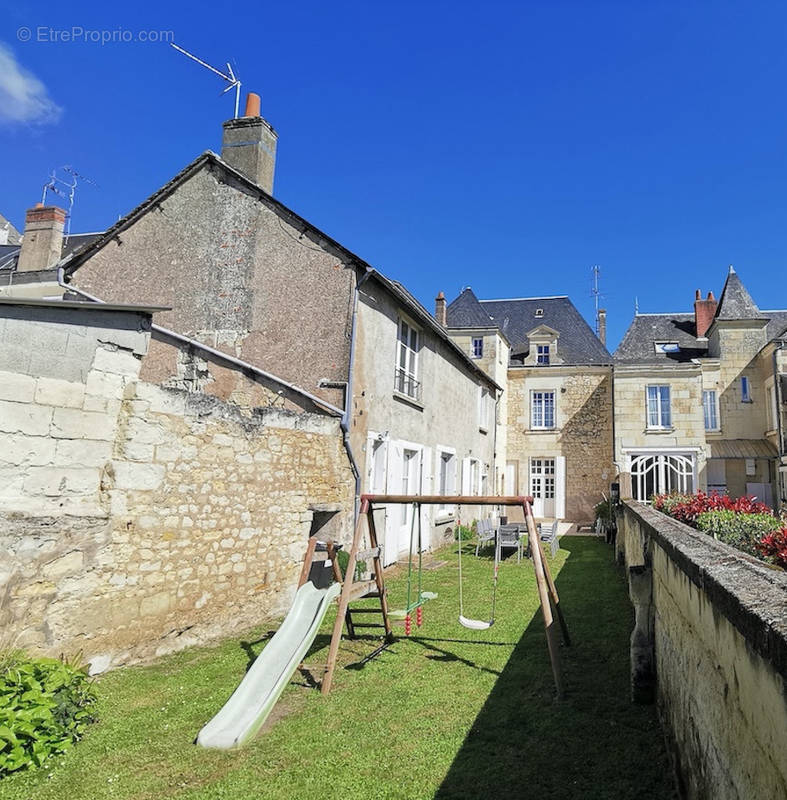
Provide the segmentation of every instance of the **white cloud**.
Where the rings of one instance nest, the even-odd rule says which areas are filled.
[[[50,97],[45,85],[29,71],[19,64],[11,50],[0,42],[0,123],[12,124],[27,123],[49,123],[56,122],[62,114],[62,110]]]

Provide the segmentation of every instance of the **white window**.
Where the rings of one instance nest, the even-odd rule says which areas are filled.
[[[536,429],[551,429],[555,427],[555,395],[554,391],[531,391],[531,428]]]
[[[531,458],[531,467],[530,471],[531,479],[531,494],[534,498],[543,499],[554,500],[555,496],[555,458]]]
[[[419,340],[420,336],[419,331],[401,318],[399,322],[397,360],[395,376],[395,390],[414,399],[420,399],[421,387],[418,377],[418,366]]]
[[[704,420],[704,426],[706,431],[717,431],[720,429],[718,416],[718,399],[716,390],[706,390],[702,392]]]
[[[647,387],[647,427],[650,429],[671,429],[670,387],[667,385],[652,385]]]
[[[456,495],[456,457],[453,452],[445,451],[438,451],[439,463],[438,462],[439,488],[439,494],[445,496]],[[438,511],[439,514],[449,514],[451,506],[448,504],[439,506]]]
[[[478,460],[473,458],[467,458],[465,464],[467,471],[465,482],[469,494],[475,496],[479,495],[479,482],[480,464]]]
[[[654,342],[655,350],[657,354],[662,353],[676,353],[680,351],[680,348],[678,342]]]
[[[550,345],[545,344],[543,345],[537,345],[537,358],[536,363],[540,365],[550,365]]]
[[[488,470],[485,464],[481,472],[480,496],[487,496],[488,492]]]
[[[694,463],[692,455],[660,453],[662,454],[640,454],[631,456],[632,492],[635,500],[648,503],[653,495],[673,492],[690,493],[694,490]]]
[[[751,397],[750,387],[750,383],[748,377],[742,375],[741,379],[741,402],[752,402]]]
[[[479,428],[484,431],[488,430],[490,413],[489,409],[490,403],[490,393],[485,387],[479,387]]]
[[[373,494],[381,494],[385,492],[386,484],[386,468],[387,442],[382,439],[375,439],[372,444],[371,467],[371,484],[370,489]]]
[[[472,357],[477,359],[482,358],[483,354],[483,338],[479,337],[474,337],[472,340]]]
[[[418,451],[404,448],[402,463],[402,479],[401,483],[403,495],[413,495],[417,493],[417,474],[416,472]],[[406,524],[408,517],[409,506],[405,503],[401,504],[402,524]]]

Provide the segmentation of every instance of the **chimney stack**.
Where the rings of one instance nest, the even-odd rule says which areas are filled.
[[[35,207],[28,210],[26,214],[24,232],[18,262],[17,271],[24,272],[45,270],[51,268],[61,259],[66,211],[54,206],[44,206],[39,202]]]
[[[718,303],[714,296],[712,291],[708,292],[707,298],[703,300],[701,294],[701,290],[696,290],[694,307],[695,309],[695,329],[697,338],[705,338],[706,334],[714,319],[717,309]]]
[[[606,309],[598,309],[598,337],[602,344],[606,347]]]
[[[224,161],[260,187],[268,194],[272,194],[273,188],[277,142],[277,134],[265,119],[260,116],[260,96],[250,92],[247,97],[244,117],[229,120],[223,123],[223,136],[221,157]]]
[[[436,320],[441,326],[446,327],[447,323],[446,299],[443,292],[440,290],[435,300],[435,313],[434,315]]]

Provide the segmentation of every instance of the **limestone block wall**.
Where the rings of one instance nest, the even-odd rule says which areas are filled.
[[[566,367],[548,368],[511,368],[508,374],[508,403],[507,459],[518,464],[518,493],[529,493],[529,458],[541,456],[564,456],[566,460],[565,518],[573,522],[588,523],[594,519],[593,506],[602,499],[602,493],[607,493],[613,476],[612,395],[611,370],[605,367]],[[532,390],[554,390],[556,400],[556,428],[552,430],[532,430],[531,425],[530,394]]]
[[[676,766],[683,797],[713,800],[774,800],[787,796],[787,612],[787,576],[643,505],[629,501],[621,507],[618,520],[617,554],[630,570],[632,597],[638,607],[638,629],[632,637],[632,691],[641,701],[649,673],[655,673],[657,703]],[[642,594],[643,572],[649,579],[649,593]]]
[[[134,341],[119,345],[110,320],[103,328],[96,318],[109,313],[92,311],[93,325],[85,324],[84,373],[64,376],[62,364],[37,365],[35,377],[0,353],[0,384],[5,395],[1,411],[3,482],[0,504],[0,622],[4,644],[52,654],[82,652],[95,671],[150,657],[251,626],[289,607],[315,512],[334,514],[336,534],[351,530],[354,486],[336,417],[277,408],[243,408],[200,392],[169,388],[138,379],[147,333],[137,330]],[[35,343],[40,322],[27,320],[28,338]],[[67,336],[71,324],[62,321],[61,335]]]

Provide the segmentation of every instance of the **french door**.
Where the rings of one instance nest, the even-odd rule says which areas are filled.
[[[649,502],[654,495],[677,492],[682,493],[691,493],[694,489],[694,457],[690,454],[668,453],[631,454],[631,468],[632,492],[635,500]]]
[[[532,457],[530,461],[530,492],[533,498],[533,513],[536,518],[555,518],[556,476],[556,458]]]

